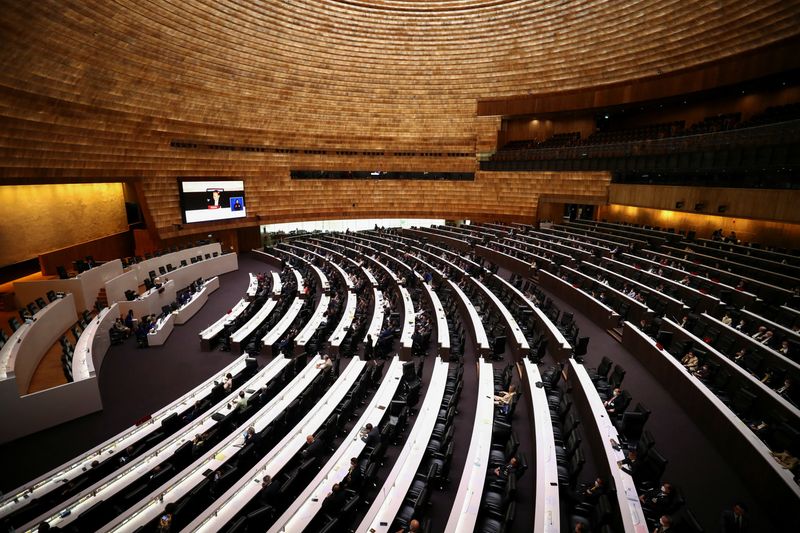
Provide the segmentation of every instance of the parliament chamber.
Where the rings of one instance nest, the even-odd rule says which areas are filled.
[[[0,2],[0,434],[0,531],[226,532],[691,533],[800,531],[800,70],[800,0],[578,0],[570,2],[518,0],[73,1]]]

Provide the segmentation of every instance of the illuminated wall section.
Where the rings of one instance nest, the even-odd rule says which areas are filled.
[[[0,187],[0,203],[2,210],[0,221],[0,267],[36,257],[38,254],[120,232],[128,229],[122,183],[95,183],[91,184],[71,184],[4,186]]]
[[[722,229],[726,236],[734,230],[739,240],[750,242],[759,242],[767,245],[785,248],[800,248],[800,224],[711,215],[670,210],[665,210],[614,204],[599,207],[598,218],[610,221],[631,223],[690,231],[695,231],[699,238],[709,238],[715,229]]]

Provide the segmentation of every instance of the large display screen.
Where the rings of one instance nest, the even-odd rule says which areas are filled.
[[[194,180],[184,179],[179,182],[183,221],[187,223],[206,222],[242,218],[246,217],[245,191],[243,181]]]

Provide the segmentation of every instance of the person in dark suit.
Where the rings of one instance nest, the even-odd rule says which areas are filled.
[[[638,458],[637,450],[633,449],[628,451],[627,457],[623,460],[618,461],[617,463],[621,470],[628,474],[632,477],[635,484],[638,485],[641,480],[642,472],[643,474],[642,463]]]
[[[619,388],[615,388],[613,391],[612,397],[605,401],[604,404],[606,410],[609,414],[613,414],[617,413],[619,409],[622,405],[624,401],[624,399],[621,393],[623,391]]]
[[[665,482],[657,489],[653,489],[639,496],[645,515],[660,516],[668,514],[675,502],[675,494],[670,483]]]
[[[512,456],[507,464],[502,467],[498,467],[494,469],[494,474],[501,478],[507,478],[511,475],[515,475],[519,468],[518,461],[516,457]]]
[[[379,443],[381,439],[379,430],[370,423],[365,425],[364,430],[362,430],[362,439],[367,447],[373,447]]]
[[[364,360],[368,361],[372,359],[373,355],[373,350],[374,350],[372,337],[368,333],[364,346]]]
[[[273,481],[270,475],[266,475],[262,481],[261,486],[261,490],[259,494],[259,500],[266,505],[274,505],[278,497],[280,490],[280,483]]]
[[[317,439],[312,435],[308,435],[306,438],[307,446],[303,452],[303,457],[306,459],[312,458],[320,456],[323,450],[323,444],[321,440]]]
[[[339,483],[335,483],[332,488],[332,490],[323,502],[322,507],[323,512],[336,513],[340,511],[344,506],[346,499],[346,495]]]
[[[733,505],[732,509],[723,511],[721,518],[721,533],[743,533],[749,530],[749,521],[746,515],[747,509],[744,503],[738,502]]]
[[[356,457],[352,457],[350,461],[350,466],[347,475],[345,479],[345,483],[347,487],[354,490],[358,490],[361,485],[363,480],[363,476],[361,468]]]

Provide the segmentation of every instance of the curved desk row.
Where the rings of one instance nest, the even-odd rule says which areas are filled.
[[[636,356],[645,368],[658,379],[681,407],[692,415],[698,426],[731,465],[736,465],[740,478],[752,489],[751,494],[758,499],[759,508],[774,517],[786,517],[787,521],[793,514],[785,511],[795,508],[800,498],[800,487],[795,483],[791,472],[783,468],[769,455],[770,449],[750,430],[751,429],[697,378],[686,371],[683,365],[637,328],[631,322],[624,322],[622,345]]]
[[[279,357],[274,359],[251,378],[221,399],[201,416],[191,421],[175,433],[142,454],[126,462],[117,470],[83,490],[68,501],[64,502],[25,526],[32,527],[45,520],[52,526],[64,528],[79,518],[82,513],[91,511],[94,507],[110,500],[157,467],[173,458],[174,454],[180,450],[198,434],[203,435],[217,426],[218,413],[224,413],[229,403],[237,398],[240,391],[251,391],[265,385],[273,380],[291,360]]]
[[[425,397],[416,417],[414,424],[398,457],[378,493],[356,531],[375,533],[390,533],[390,527],[401,506],[421,464],[439,413],[447,382],[449,365],[437,357],[434,362],[434,367]]]
[[[230,461],[236,459],[238,454],[243,448],[242,429],[237,429],[181,472],[158,488],[100,530],[104,532],[135,532],[163,513],[163,501],[176,501],[185,496],[199,483],[206,478],[206,472],[218,470]],[[308,364],[282,389],[280,393],[239,426],[241,428],[254,427],[256,434],[269,426],[313,381],[320,372],[316,366],[320,359],[311,356]],[[230,413],[226,407],[219,413],[223,415]],[[255,387],[261,387],[265,383],[259,383]]]
[[[231,335],[230,339],[231,349],[241,354],[241,343],[259,327],[270,314],[277,304],[277,300],[267,299],[262,306],[244,325]]]
[[[492,365],[480,357],[478,364],[478,380],[477,403],[475,410],[475,419],[464,467],[448,521],[444,533],[458,533],[474,531],[483,495],[483,489],[488,470],[494,419],[494,373]]]
[[[185,531],[213,533],[219,531],[239,513],[261,490],[261,481],[266,474],[275,478],[306,444],[306,436],[316,433],[334,412],[361,374],[366,362],[354,357],[336,381],[302,420],[274,447],[236,483],[186,527]]]
[[[270,533],[302,531],[318,513],[326,496],[330,493],[333,485],[341,481],[347,474],[351,457],[358,457],[365,446],[360,436],[362,429],[368,422],[377,428],[388,412],[390,405],[399,387],[402,377],[402,364],[396,355],[392,361],[379,387],[368,406],[363,410],[362,414],[342,443],[315,477],[268,531]]]
[[[632,477],[618,466],[617,462],[624,459],[625,455],[621,448],[613,443],[620,442],[618,434],[585,368],[573,359],[569,359],[568,365],[565,370],[567,376],[566,381],[571,388],[575,407],[581,415],[582,425],[587,443],[596,459],[596,467],[599,474],[609,480],[609,487],[614,489],[611,503],[615,502],[619,510],[621,531],[628,533],[647,533],[648,530],[637,491]]]
[[[206,303],[210,294],[219,288],[219,278],[216,276],[204,282],[203,288],[192,295],[190,300],[178,309],[175,324],[184,324],[196,314]]]
[[[246,368],[246,357],[242,356],[175,401],[147,417],[146,422],[136,424],[75,458],[8,493],[0,505],[0,519],[33,500],[43,496],[81,475],[93,460],[103,461],[109,459],[119,450],[123,450],[132,444],[140,441],[161,427],[161,421],[175,413],[181,413],[193,405],[197,397],[206,395],[213,387],[215,382],[221,382],[227,373],[238,374]]]

